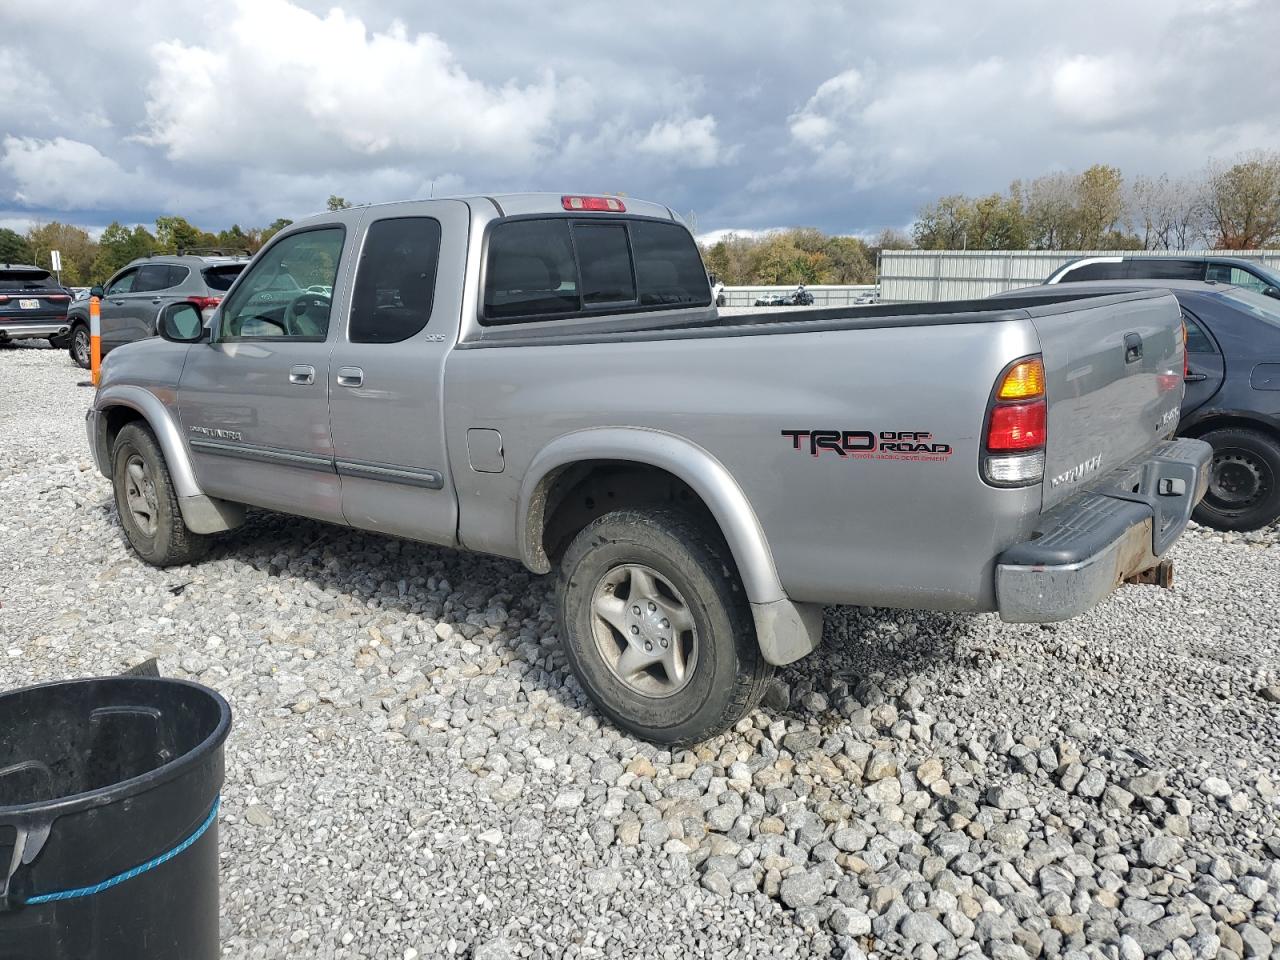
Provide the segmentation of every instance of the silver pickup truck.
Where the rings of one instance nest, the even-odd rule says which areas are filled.
[[[774,668],[804,656],[820,641],[825,603],[994,612],[1013,622],[1055,621],[1083,613],[1127,580],[1168,582],[1167,553],[1206,487],[1209,446],[1174,438],[1183,388],[1184,335],[1177,301],[1163,290],[1089,296],[1064,286],[1059,297],[718,315],[693,237],[667,207],[628,198],[518,195],[409,202],[336,211],[288,227],[255,257],[208,321],[188,302],[164,306],[157,319],[162,338],[127,345],[109,355],[86,428],[98,467],[111,481],[130,544],[146,561],[163,566],[198,560],[211,534],[239,525],[248,505],[519,560],[536,573],[558,569],[563,648],[581,684],[613,722],[653,741],[687,745],[729,727],[757,703]]]

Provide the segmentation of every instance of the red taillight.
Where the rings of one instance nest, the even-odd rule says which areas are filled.
[[[220,304],[221,297],[189,297],[188,301],[192,303],[202,310],[206,309],[210,309]]]
[[[987,438],[987,450],[994,452],[1018,452],[1038,449],[1044,446],[1046,437],[1046,403],[1044,398],[1028,402],[998,404],[993,408],[990,419]]]
[[[1188,329],[1185,317],[1182,322],[1182,341],[1184,357],[1184,381],[1189,375],[1189,370],[1188,341]]]
[[[52,302],[58,302],[67,301],[71,298],[66,295],[49,295],[44,298]]]
[[[0,295],[0,304],[7,303],[10,298],[4,295]]]
[[[1046,377],[1042,358],[1035,356],[1018,361],[1008,367],[997,382],[990,402],[981,471],[987,481],[997,486],[1014,487],[1037,483],[1043,480],[1047,431]]]
[[[567,196],[562,196],[562,209],[573,211],[598,212],[626,212],[625,204],[619,199],[612,197]]]

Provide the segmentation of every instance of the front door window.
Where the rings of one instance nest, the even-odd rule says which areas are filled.
[[[331,300],[344,239],[344,229],[336,226],[304,231],[287,236],[272,245],[252,267],[223,305],[218,340],[223,341],[268,339],[290,339],[304,341],[323,341],[327,338],[331,309]]]

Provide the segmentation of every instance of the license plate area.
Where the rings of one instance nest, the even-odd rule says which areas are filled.
[[[39,309],[40,303],[38,299],[34,298],[21,298],[18,302],[20,309],[29,310]]]

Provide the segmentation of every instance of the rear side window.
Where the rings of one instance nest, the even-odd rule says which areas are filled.
[[[349,334],[349,341],[363,343],[391,343],[404,341],[421,331],[430,320],[441,240],[441,224],[433,218],[416,217],[379,220],[370,226],[356,276]]]
[[[708,281],[694,240],[687,230],[677,224],[647,221],[635,221],[630,224],[636,264],[636,272],[640,303],[644,305],[708,306],[711,301]]]
[[[40,288],[53,285],[52,275],[47,271],[36,269],[0,269],[0,289],[14,289],[19,290],[30,287]]]
[[[1131,260],[1128,278],[1140,279],[1203,280],[1205,267],[1202,262],[1174,259]]]
[[[190,273],[190,269],[184,266],[178,265],[170,265],[168,269],[168,280],[167,287],[170,288],[177,286],[186,280]]]
[[[1183,314],[1183,320],[1186,326],[1187,334],[1186,348],[1188,353],[1209,354],[1217,353],[1213,343],[1196,320],[1184,309]]]
[[[1123,262],[1095,262],[1085,264],[1070,270],[1060,278],[1059,282],[1066,282],[1121,279],[1127,278],[1127,264]]]
[[[711,305],[710,287],[696,245],[687,230],[675,223],[641,220],[547,218],[505,221],[494,225],[490,235],[484,299],[484,322],[491,324],[556,319],[605,311],[625,312],[648,308]]]
[[[157,291],[165,289],[169,286],[169,266],[164,264],[146,264],[139,268],[132,288],[132,292],[142,292]]]
[[[229,290],[235,279],[244,269],[245,264],[231,265],[206,268],[201,272],[205,282],[209,289],[222,292]]]

